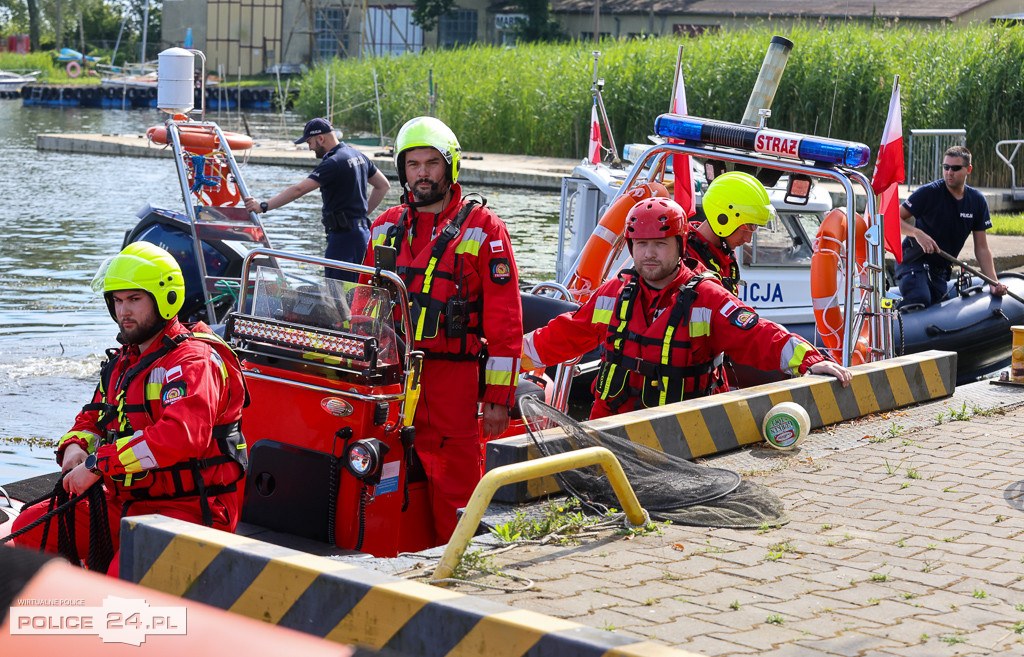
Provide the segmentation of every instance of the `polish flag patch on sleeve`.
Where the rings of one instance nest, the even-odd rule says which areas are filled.
[[[501,240],[494,240],[489,243],[491,253],[502,253],[504,249],[503,244]]]
[[[730,300],[723,305],[720,310],[720,314],[724,317],[729,317],[739,306],[738,304]]]

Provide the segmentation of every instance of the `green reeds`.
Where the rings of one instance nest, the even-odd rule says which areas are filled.
[[[935,28],[807,24],[780,30],[759,27],[696,37],[602,42],[599,75],[605,79],[604,99],[617,143],[646,142],[656,116],[668,110],[677,46],[684,45],[684,72],[690,114],[736,122],[740,120],[771,35],[780,33],[796,42],[773,107],[769,127],[863,142],[876,150],[883,130],[894,75],[901,75],[904,137],[909,140],[911,128],[965,128],[976,166],[970,183],[979,186],[1008,186],[1009,170],[994,155],[996,141],[1024,137],[1024,29],[989,25]],[[386,97],[381,102],[384,131],[393,137],[404,120],[429,112],[428,71],[432,71],[437,90],[436,115],[452,126],[466,150],[582,158],[586,152],[589,129],[593,43],[523,45],[512,49],[476,46],[397,57],[335,60],[326,65],[336,83],[335,122],[348,128],[377,131],[376,107],[372,104],[374,66]],[[305,75],[297,108],[308,117],[324,114],[325,75],[322,67]]]

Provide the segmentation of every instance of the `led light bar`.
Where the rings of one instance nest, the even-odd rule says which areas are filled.
[[[368,360],[366,339],[347,337],[305,328],[297,328],[283,324],[266,320],[256,320],[236,315],[233,322],[232,335],[242,338],[266,342],[295,348],[306,349],[337,356],[341,356],[364,361]]]
[[[870,159],[871,152],[869,147],[863,144],[725,122],[684,115],[662,114],[655,120],[655,132],[658,136],[742,149],[792,159],[810,160],[821,163],[837,164],[853,168],[865,166]]]

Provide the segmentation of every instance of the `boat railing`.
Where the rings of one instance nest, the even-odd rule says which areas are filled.
[[[882,307],[882,297],[885,290],[884,269],[883,224],[884,218],[876,213],[875,198],[868,180],[863,174],[839,165],[818,165],[746,151],[695,144],[662,143],[651,147],[630,169],[616,197],[645,180],[650,180],[650,172],[663,171],[666,159],[673,155],[688,155],[728,162],[738,165],[767,168],[828,179],[842,186],[845,192],[847,217],[856,217],[855,183],[863,193],[868,224],[866,269],[868,273],[868,283],[861,283],[857,274],[856,249],[848,248],[845,261],[842,265],[846,283],[843,297],[844,307],[843,365],[849,365],[864,321],[871,321],[873,342],[871,347],[873,358],[892,358],[891,323],[888,319],[889,310]],[[602,280],[607,278],[612,263],[622,248],[624,240],[619,240],[606,262]],[[856,244],[856,221],[848,221],[847,244]]]
[[[1011,196],[1013,200],[1019,200],[1024,199],[1024,186],[1018,186],[1016,179],[1016,171],[1014,162],[1022,144],[1024,144],[1024,139],[1017,139],[1015,140],[1002,140],[997,143],[995,148],[997,156],[1010,168],[1011,178]],[[1002,148],[1009,149],[1010,145],[1014,148],[1005,155]]]
[[[227,164],[235,185],[243,199],[249,195],[242,173],[224,134],[215,122],[178,121],[172,118],[165,123],[171,144],[186,214],[192,227],[193,250],[197,255],[202,253],[202,237],[207,230],[204,224],[225,224],[225,219],[229,219],[234,231],[246,235],[248,239],[270,248],[270,242],[259,216],[242,208],[197,206],[192,201],[192,192],[188,180],[188,169],[184,158],[186,152],[182,143],[180,129],[186,125],[190,131],[200,131],[208,133],[218,144],[217,152]],[[197,265],[200,271],[207,314],[211,321],[216,322],[220,320],[216,315],[214,297],[211,293],[211,283],[204,258],[197,257]]]
[[[558,410],[563,412],[567,412],[570,389],[577,365],[583,357],[581,356],[558,364],[555,369],[555,375],[553,379],[553,393],[551,405]],[[537,284],[530,289],[530,294],[550,296],[566,301],[575,302],[574,295],[562,284],[551,282],[543,282]]]

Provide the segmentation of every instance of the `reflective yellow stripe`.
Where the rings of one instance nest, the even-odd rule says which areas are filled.
[[[612,310],[601,310],[595,309],[592,320],[592,323],[599,324],[610,324],[612,318],[613,312]]]
[[[662,364],[670,364],[670,347],[675,328],[674,326],[667,326],[666,332],[662,347],[661,360]]]
[[[99,437],[97,435],[90,432],[82,431],[72,431],[63,435],[58,442],[58,450],[67,441],[71,439],[82,439],[86,441],[88,446],[87,451],[91,453],[95,451],[96,446],[96,442]]]
[[[422,293],[425,294],[429,294],[432,284],[432,277],[438,261],[437,258],[432,257],[430,260],[424,273],[424,279]]]
[[[159,400],[161,396],[162,383],[145,383],[145,397],[146,401],[152,401]]]
[[[810,344],[797,336],[793,336],[787,342],[782,351],[780,367],[783,371],[794,375],[799,372],[799,368],[807,354],[815,349]]]
[[[123,467],[126,474],[135,474],[143,470],[139,461],[132,448],[124,448],[125,445],[134,439],[134,437],[121,438],[116,440],[115,445],[118,451],[118,460]],[[130,478],[125,484],[130,486]]]
[[[512,384],[514,372],[518,371],[517,359],[512,357],[488,357],[485,367],[485,385],[493,385],[508,386]]]
[[[705,336],[710,334],[710,322],[691,322],[689,325],[690,338]]]
[[[512,382],[512,372],[494,371],[489,370],[485,372],[485,384],[488,385],[509,386]]]
[[[467,240],[463,239],[457,246],[455,250],[455,254],[467,253],[473,256],[477,256],[482,243],[475,240]]]

